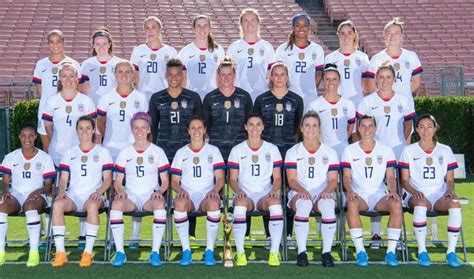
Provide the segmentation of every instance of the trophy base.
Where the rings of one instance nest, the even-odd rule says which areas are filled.
[[[229,268],[234,267],[234,263],[232,259],[228,259],[230,260],[224,260],[224,267]]]

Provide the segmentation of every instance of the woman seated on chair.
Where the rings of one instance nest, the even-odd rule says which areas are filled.
[[[146,211],[153,212],[154,220],[152,227],[153,244],[149,260],[152,266],[159,266],[162,264],[160,259],[159,250],[166,225],[166,202],[164,194],[169,185],[168,171],[169,167],[169,162],[163,149],[153,144],[148,141],[148,136],[151,131],[151,118],[149,114],[144,112],[136,112],[130,120],[131,127],[135,142],[121,151],[118,156],[115,167],[117,173],[114,184],[114,189],[116,193],[110,212],[110,218],[111,228],[115,243],[116,251],[115,257],[112,262],[112,266],[122,266],[126,261],[123,242],[124,234],[123,212]],[[126,186],[124,191],[121,187],[126,180]],[[160,186],[159,179],[162,181]]]
[[[9,214],[17,213],[21,211],[25,213],[29,240],[30,249],[27,264],[28,267],[38,266],[40,260],[39,255],[38,248],[41,226],[39,214],[46,208],[47,204],[46,194],[50,192],[52,184],[56,174],[53,162],[50,156],[41,150],[37,149],[34,145],[37,137],[36,128],[32,125],[26,124],[20,128],[19,139],[22,147],[6,155],[0,167],[0,173],[3,173],[2,182],[2,186],[3,190],[0,196],[0,266],[5,263],[5,241],[8,227],[7,218]]]
[[[263,119],[261,115],[253,113],[247,117],[244,127],[247,133],[248,139],[233,147],[229,155],[228,166],[230,170],[230,186],[234,192],[234,237],[236,245],[236,266],[247,266],[247,261],[244,249],[244,242],[246,230],[246,215],[247,211],[258,210],[258,211],[269,212],[270,217],[269,226],[271,241],[271,246],[268,264],[271,266],[280,266],[279,248],[282,236],[283,226],[283,214],[280,196],[282,159],[277,146],[263,140],[261,138],[264,127]]]
[[[94,142],[95,120],[88,116],[81,116],[76,123],[76,129],[80,144],[67,150],[63,157],[59,166],[61,173],[59,181],[59,191],[54,201],[52,211],[52,228],[56,249],[56,254],[52,264],[53,267],[60,267],[67,263],[68,259],[65,250],[64,240],[65,234],[65,213],[77,211],[80,212],[87,211],[86,225],[86,245],[80,263],[80,267],[89,267],[92,263],[92,252],[99,226],[99,210],[105,206],[106,202],[106,198],[104,194],[110,187],[113,167],[113,162],[110,154],[108,150]]]
[[[300,127],[304,141],[297,144],[287,151],[285,159],[285,166],[289,185],[291,189],[288,195],[288,204],[295,213],[295,231],[298,248],[297,266],[307,266],[308,262],[306,250],[306,244],[309,232],[309,216],[311,211],[319,212],[322,216],[321,223],[321,229],[323,241],[322,258],[322,262],[323,266],[330,267],[334,266],[334,262],[330,253],[336,230],[336,214],[335,216],[336,198],[335,191],[337,187],[338,181],[339,160],[336,151],[327,145],[320,142],[321,138],[321,124],[319,116],[315,111],[309,111],[303,116]]]
[[[174,214],[177,231],[181,242],[183,253],[181,263],[182,267],[191,264],[191,251],[189,247],[189,224],[187,212],[199,210],[207,212],[207,220],[206,224],[207,236],[207,243],[206,250],[204,254],[204,263],[208,266],[212,266],[216,264],[214,257],[214,246],[219,226],[221,214],[220,207],[220,198],[219,193],[224,184],[224,171],[225,165],[221,154],[218,148],[205,142],[204,138],[206,131],[206,127],[202,118],[197,116],[190,119],[188,126],[188,131],[191,140],[189,144],[179,149],[175,154],[171,168],[171,186],[176,191],[177,195],[174,201]]]
[[[368,258],[363,243],[363,238],[362,223],[360,217],[360,211],[370,211],[389,212],[389,217],[387,233],[388,244],[385,259],[388,266],[399,266],[395,250],[400,237],[402,224],[402,208],[400,198],[397,189],[397,184],[394,172],[396,167],[396,163],[395,156],[391,148],[382,144],[374,139],[377,127],[375,117],[364,115],[359,121],[358,130],[361,136],[361,140],[346,147],[342,155],[341,166],[343,169],[343,183],[346,190],[347,219],[350,230],[350,234],[356,250],[356,265],[364,267],[368,265]],[[386,192],[387,184],[389,189],[388,193]]]
[[[462,217],[460,205],[455,193],[454,176],[454,171],[458,166],[456,160],[450,147],[438,142],[436,134],[439,127],[435,118],[431,115],[422,115],[417,120],[415,126],[420,139],[418,142],[405,147],[400,158],[401,175],[401,179],[404,189],[408,192],[405,201],[410,208],[413,209],[413,224],[418,245],[418,264],[422,266],[430,266],[431,264],[425,245],[427,229],[426,228],[427,211],[432,210],[436,211],[449,212],[448,223],[448,246],[446,256],[446,260],[449,266],[454,267],[460,266],[455,253],[455,249],[460,231],[462,221]]]

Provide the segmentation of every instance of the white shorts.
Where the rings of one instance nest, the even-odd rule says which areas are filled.
[[[311,196],[312,203],[314,204],[318,199],[320,194],[325,188],[324,186],[324,188],[320,188],[310,189],[309,192]],[[288,195],[288,201],[287,205],[290,206],[290,204],[293,199],[293,198],[299,193],[293,190],[290,190],[289,194]],[[333,191],[333,199],[336,199],[335,194]]]
[[[384,191],[379,191],[375,193],[371,193],[363,192],[364,191],[359,192],[355,191],[360,197],[361,198],[367,203],[368,207],[368,211],[375,211],[375,209],[374,209],[376,205],[387,193]]]
[[[425,198],[431,203],[431,208],[428,208],[428,210],[431,210],[434,206],[437,201],[442,198],[445,193],[445,192],[443,189],[442,191],[438,191],[430,194],[425,194]],[[409,201],[412,196],[411,193],[407,192],[406,191],[406,195],[404,199],[403,200],[403,204],[405,207],[409,207]]]
[[[19,203],[22,208],[23,206],[26,201],[28,197],[32,192],[26,193],[22,193],[15,190],[11,190],[10,193]],[[51,204],[51,198],[50,198],[43,194],[41,194],[41,196],[46,202],[48,208]]]
[[[248,198],[251,200],[252,200],[254,207],[254,211],[257,211],[257,205],[260,200],[267,195],[268,195],[269,191],[267,192],[262,192],[246,193]],[[235,200],[235,193],[233,199]],[[235,205],[235,202],[234,203]]]
[[[194,206],[194,208],[197,212],[199,209],[201,204],[205,197],[207,193],[199,192],[188,192],[190,200],[191,200]]]
[[[144,194],[138,195],[129,191],[128,192],[126,188],[125,192],[127,193],[128,199],[132,201],[135,205],[137,209],[137,211],[143,211],[143,207],[146,202],[151,199],[151,193],[152,195],[153,191]]]
[[[90,195],[95,192],[92,192],[88,194],[84,194],[80,195],[72,191],[66,191],[66,193],[67,197],[71,199],[74,203],[76,206],[78,212],[82,212],[87,210],[84,207],[84,206],[89,199]],[[105,208],[106,205],[107,207],[107,200],[105,196],[101,194],[101,198]]]

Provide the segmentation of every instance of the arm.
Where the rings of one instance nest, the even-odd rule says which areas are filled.
[[[36,92],[38,96],[41,96],[42,92],[42,88],[41,84],[35,84]]]
[[[245,192],[241,189],[238,183],[239,170],[237,169],[230,169],[229,180],[229,185],[236,195],[236,197],[245,197],[247,196]]]
[[[10,196],[9,186],[10,184],[11,176],[6,174],[3,174],[2,179],[2,199],[0,199],[1,200],[7,199],[5,198],[8,196]]]
[[[286,169],[286,174],[288,182],[288,186],[294,191],[298,192],[299,197],[303,199],[311,199],[311,196],[309,192],[302,186],[298,183],[297,178],[297,170],[295,169]]]
[[[456,194],[455,193],[454,171],[455,170],[449,170],[446,175],[446,191],[444,197],[445,198],[449,198],[453,199],[457,198]]]
[[[411,90],[414,97],[418,95],[418,90],[420,86],[421,82],[421,76],[422,75],[418,74],[414,76],[413,76],[411,80]]]
[[[140,70],[136,69],[134,75],[134,81],[135,89],[137,89],[138,91],[140,79],[139,71]]]
[[[319,70],[316,74],[316,78],[315,76],[316,82],[316,87],[319,87],[320,84],[322,79],[322,72],[320,71]]]
[[[278,195],[282,185],[281,170],[281,168],[279,167],[274,167],[272,176],[273,178],[273,182],[272,189],[270,193],[271,196],[277,198],[280,196]]]
[[[327,174],[328,180],[328,184],[321,194],[321,197],[324,198],[332,198],[332,193],[336,190],[338,183],[338,171],[329,171]]]
[[[112,171],[110,170],[106,170],[102,172],[102,183],[100,187],[95,191],[97,192],[92,193],[90,198],[93,200],[100,200],[103,193],[104,193],[109,189],[112,182]]]
[[[98,116],[97,119],[97,128],[99,132],[101,135],[105,135],[106,123],[106,117],[104,116]]]
[[[376,91],[377,90],[376,83],[375,79],[373,78],[368,78],[366,83],[367,83],[366,87],[367,91],[366,90],[367,95]]]
[[[85,80],[80,86],[80,88],[81,92],[85,94],[85,95],[89,95],[90,91],[90,85],[88,80]]]
[[[61,171],[60,175],[59,184],[58,194],[56,198],[57,199],[62,199],[66,197],[66,194],[65,194],[69,179],[69,171]]]
[[[160,188],[158,189],[154,189],[156,190],[162,194],[168,190],[170,182],[169,181],[169,175],[168,171],[164,171],[160,173],[161,183]]]
[[[350,200],[358,199],[359,197],[357,193],[353,190],[351,182],[351,169],[349,168],[344,168],[343,171],[343,183],[345,190],[346,188],[347,195],[347,199]]]
[[[410,144],[411,140],[411,133],[413,125],[413,120],[408,120],[410,121],[404,121],[403,127],[404,131],[404,134],[407,144]]]

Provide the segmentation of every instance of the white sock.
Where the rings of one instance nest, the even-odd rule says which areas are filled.
[[[242,252],[244,251],[244,247],[245,235],[247,229],[246,216],[247,208],[243,206],[235,206],[234,209],[234,226],[233,224],[234,239],[236,247],[236,251],[238,252]]]
[[[393,228],[387,228],[387,240],[388,244],[386,254],[391,253],[389,252],[395,253],[396,248],[399,240],[400,239],[401,229]]]
[[[96,225],[85,222],[86,240],[85,249],[84,251],[89,253],[92,254],[93,249],[94,245],[97,235],[99,227],[99,225]]]
[[[153,239],[152,250],[153,252],[157,252],[159,255],[159,250],[161,246],[162,239],[166,228],[166,210],[162,209],[158,210],[154,210],[153,215],[154,213],[154,218],[152,230],[153,234]]]
[[[371,219],[372,233],[372,235],[374,235],[376,234],[380,236],[381,232],[380,231],[380,226],[382,218],[382,216],[375,216],[377,217],[373,217],[369,218]]]
[[[187,212],[183,212],[177,211],[175,209],[174,214],[175,224],[177,231],[182,247],[182,251],[188,250],[190,249],[189,240],[189,222],[187,214]]]
[[[124,246],[123,244],[124,232],[123,211],[111,210],[110,213],[110,220],[112,233],[114,240],[116,251],[119,252],[124,253]]]
[[[462,222],[462,215],[461,208],[451,208],[447,211],[449,212],[448,221],[448,246],[447,253],[455,252],[455,250],[460,230]]]
[[[221,213],[219,209],[218,211],[208,211],[207,214],[206,229],[207,237],[207,241],[206,250],[209,250],[214,251],[214,247],[217,236],[218,231],[221,217]]]
[[[335,201],[332,199],[320,199],[317,206],[322,215],[321,220],[321,230],[323,242],[323,246],[322,253],[331,252],[333,242],[336,230],[336,225],[337,227],[336,221],[337,221],[335,213]]]
[[[310,200],[302,199],[298,199],[295,204],[296,210],[294,220],[294,227],[296,238],[298,249],[298,254],[306,251],[307,240],[309,232],[309,216],[312,209],[313,204]]]
[[[6,236],[8,228],[8,215],[5,213],[0,213],[0,251],[5,251]]]
[[[140,217],[133,217],[132,220],[132,234],[131,239],[134,240],[139,240],[140,238],[140,234],[141,224],[142,218]]]
[[[86,236],[86,230],[85,221],[86,219],[82,217],[80,219],[79,217],[80,223],[80,236],[82,237]]]
[[[415,206],[414,208],[413,219],[413,224],[416,238],[418,246],[418,254],[428,251],[426,249],[426,236],[427,232],[426,223],[427,218],[426,216],[427,208],[425,207],[419,206]]]
[[[281,242],[283,231],[283,210],[281,204],[276,204],[278,205],[273,205],[269,206],[270,219],[269,222],[269,229],[271,240],[271,245],[270,252],[279,252],[279,249]]]
[[[38,250],[40,236],[41,230],[41,224],[40,217],[37,210],[30,210],[25,212],[27,226],[28,234],[29,234],[30,250]]]
[[[354,228],[349,230],[351,231],[350,232],[351,238],[355,246],[356,252],[356,254],[362,251],[362,252],[366,252],[365,248],[363,244],[363,233],[362,228]]]
[[[65,226],[52,226],[53,234],[56,248],[56,252],[65,252],[64,240],[65,234]]]

